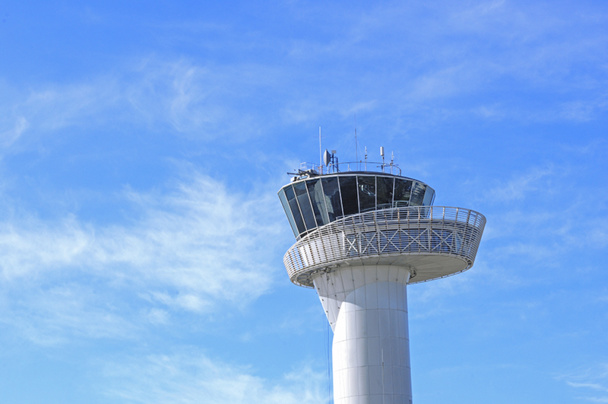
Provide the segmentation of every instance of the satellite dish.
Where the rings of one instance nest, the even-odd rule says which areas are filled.
[[[328,150],[326,149],[323,155],[323,159],[325,166],[328,166],[331,161],[331,157],[332,157]]]

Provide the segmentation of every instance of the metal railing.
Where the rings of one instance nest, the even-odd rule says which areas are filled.
[[[432,206],[417,206],[385,209],[348,216],[330,223],[315,230],[296,242],[287,252],[284,257],[285,266],[292,282],[302,286],[312,286],[312,277],[315,273],[325,271],[341,263],[355,260],[361,262],[374,258],[409,255],[438,255],[455,257],[465,262],[465,270],[473,265],[486,221],[482,214],[468,209],[454,207]]]
[[[388,163],[384,162],[362,160],[358,161],[340,162],[333,163],[327,166],[316,164],[318,163],[301,162],[298,170],[303,177],[341,173],[354,172],[360,172],[381,173],[401,176],[402,171],[400,167],[392,162]]]

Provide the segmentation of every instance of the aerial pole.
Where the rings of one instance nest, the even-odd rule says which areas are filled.
[[[319,171],[322,175],[323,173],[323,160],[322,145],[321,126],[319,126],[319,151],[320,155],[319,166],[320,167]]]
[[[360,163],[358,157],[358,145],[357,132],[357,128],[356,113],[355,116],[355,126],[354,130],[355,134],[355,144],[356,152],[357,170],[361,169],[360,168]]]

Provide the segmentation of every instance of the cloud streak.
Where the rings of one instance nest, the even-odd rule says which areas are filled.
[[[585,369],[579,370],[570,374],[557,376],[557,379],[565,382],[570,387],[588,392],[586,395],[577,397],[580,400],[597,403],[604,403],[608,402],[608,365],[604,363]]]
[[[592,15],[585,8],[574,13],[567,7],[554,7],[550,18],[538,18],[547,11],[535,5],[519,6],[503,1],[484,1],[462,6],[419,6],[391,4],[362,11],[355,7],[346,15],[340,13],[327,22],[327,31],[320,37],[285,36],[282,32],[269,32],[262,39],[255,36],[245,44],[237,38],[248,35],[242,27],[224,26],[220,33],[236,31],[224,45],[227,49],[207,49],[205,59],[155,53],[124,56],[115,69],[66,84],[33,83],[28,93],[9,88],[1,102],[9,112],[0,117],[0,140],[8,146],[22,139],[24,134],[50,133],[66,127],[85,127],[92,122],[103,128],[134,125],[199,140],[220,140],[228,134],[235,140],[251,139],[282,123],[318,123],[326,114],[339,115],[346,121],[362,106],[369,115],[384,109],[403,115],[421,116],[426,122],[430,113],[433,117],[471,114],[489,119],[514,119],[522,121],[589,121],[608,108],[602,53],[608,43],[608,36],[578,33],[580,26],[596,27],[605,25],[606,15]],[[217,32],[205,21],[190,21],[183,28],[172,24],[157,27],[177,43],[194,41],[193,30],[207,42]],[[283,11],[297,15],[296,22],[304,27],[323,12],[313,5],[304,10],[287,7]],[[360,65],[366,74],[344,79],[344,64]],[[530,92],[545,95],[543,105],[529,105]],[[463,97],[459,107],[445,105],[444,100]],[[479,48],[480,36],[491,38],[491,46]],[[257,50],[273,56],[265,61],[255,57]],[[224,57],[230,50],[242,56],[235,61]],[[512,92],[521,82],[526,83],[526,92]],[[420,21],[426,26],[422,33],[416,28]],[[438,16],[447,24],[436,25]],[[590,66],[581,73],[579,65]],[[104,119],[108,113],[114,118],[110,121]],[[390,88],[380,93],[377,88]],[[475,93],[475,100],[466,99]]]
[[[131,202],[130,224],[97,226],[80,222],[73,216],[51,223],[33,219],[5,219],[0,231],[1,277],[0,287],[9,298],[5,300],[0,320],[23,330],[36,342],[44,340],[35,330],[48,334],[48,341],[61,340],[62,333],[100,337],[121,337],[134,332],[142,324],[127,302],[138,296],[135,305],[145,309],[148,321],[159,324],[166,323],[171,312],[211,313],[219,304],[235,308],[243,308],[269,290],[278,268],[268,259],[275,254],[275,237],[281,230],[276,220],[277,214],[273,193],[258,189],[248,194],[227,189],[223,184],[197,172],[189,180],[181,182],[166,194],[127,192],[127,199]],[[121,306],[126,317],[121,317],[117,308],[103,303],[104,298]],[[94,325],[104,323],[107,329],[124,330],[113,334],[102,331],[104,327]],[[134,319],[136,326],[126,327],[120,324]]]
[[[104,376],[109,382],[105,394],[115,400],[125,403],[135,403],[158,404],[178,403],[182,404],[206,402],[217,404],[243,404],[256,403],[279,404],[316,404],[329,402],[326,388],[326,374],[316,371],[308,365],[293,369],[276,382],[272,383],[253,375],[251,369],[242,368],[225,363],[219,363],[196,351],[189,351],[165,355],[151,355],[144,358],[131,358],[125,362],[105,364]]]

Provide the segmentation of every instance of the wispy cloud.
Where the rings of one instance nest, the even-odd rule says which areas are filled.
[[[608,403],[608,364],[603,363],[584,369],[579,369],[568,374],[564,374],[556,377],[558,380],[562,380],[570,387],[585,392],[585,395],[577,397],[579,400],[597,403]]]
[[[4,131],[0,135],[0,144],[5,148],[10,147],[21,135],[29,126],[27,119],[22,116],[19,116],[15,118],[13,127]]]
[[[483,203],[488,205],[489,220],[484,236],[484,240],[491,240],[498,237],[517,236],[519,242],[510,246],[516,250],[527,251],[544,260],[558,250],[584,247],[588,249],[603,248],[608,242],[604,211],[608,195],[601,189],[594,193],[594,204],[590,203],[588,194],[580,192],[576,188],[583,177],[589,175],[589,170],[596,170],[594,166],[586,166],[581,164],[576,166],[561,165],[558,171],[553,165],[532,167],[526,171],[507,179],[480,195]],[[585,148],[579,153],[591,153]],[[509,250],[501,248],[501,255]]]
[[[269,87],[280,88],[283,73],[277,72],[273,66],[245,62],[220,65],[188,59],[164,59],[153,55],[133,60],[126,60],[112,72],[107,72],[66,83],[35,83],[27,90],[18,91],[12,88],[0,101],[9,106],[0,120],[0,143],[6,147],[25,137],[25,144],[33,148],[41,137],[50,136],[60,130],[67,134],[71,134],[65,129],[102,129],[115,130],[119,126],[153,129],[153,133],[161,132],[204,141],[226,137],[238,141],[263,134],[263,128],[273,124],[272,120],[256,117],[255,107],[243,112],[241,106],[247,100],[259,98],[259,91],[267,91]]]
[[[577,388],[588,388],[594,390],[604,391],[608,392],[608,388],[597,383],[590,383],[572,382],[568,381],[567,384],[572,387]]]
[[[306,365],[293,369],[277,382],[270,382],[254,375],[252,369],[242,368],[226,363],[218,363],[197,351],[162,355],[153,355],[143,358],[132,358],[126,361],[105,364],[104,376],[111,388],[105,390],[106,395],[119,402],[155,404],[170,403],[198,403],[202,401],[217,404],[241,404],[257,403],[280,404],[316,404],[329,402],[326,386],[327,382],[326,373],[314,370],[311,366]]]
[[[45,222],[38,219],[5,219],[0,232],[0,251],[4,258],[0,264],[1,288],[11,299],[5,300],[0,312],[0,321],[26,331],[30,339],[37,342],[45,338],[39,334],[46,334],[49,341],[61,340],[63,334],[97,337],[121,337],[132,332],[146,321],[157,324],[166,323],[172,312],[210,313],[219,304],[241,309],[268,291],[280,266],[270,259],[276,252],[275,235],[283,229],[278,223],[274,191],[268,192],[258,189],[249,194],[227,188],[221,183],[199,173],[179,183],[167,194],[128,192],[130,223],[122,225],[96,225],[83,223],[72,217],[53,222]],[[143,307],[145,314],[143,320],[126,302],[138,297],[136,307]],[[105,298],[122,307],[122,311],[103,303]],[[134,327],[121,326],[127,319],[136,321]],[[109,334],[105,329],[120,330]]]
[[[552,167],[537,167],[527,172],[519,175],[506,182],[491,189],[487,192],[486,197],[498,202],[506,203],[518,200],[522,200],[532,192],[543,191],[543,180],[552,175],[554,171]]]
[[[493,119],[588,121],[608,108],[601,56],[608,40],[605,36],[577,34],[578,27],[588,25],[594,27],[605,25],[606,16],[579,9],[575,15],[566,7],[553,7],[549,18],[544,8],[532,5],[521,7],[505,1],[483,1],[462,5],[413,6],[398,3],[335,14],[327,24],[327,32],[319,37],[286,37],[273,32],[273,44],[265,37],[244,44],[238,40],[239,27],[215,27],[225,36],[231,29],[238,30],[223,46],[243,56],[237,60],[226,60],[217,49],[209,50],[211,57],[204,59],[162,54],[126,55],[113,70],[63,84],[35,82],[26,92],[9,88],[1,101],[7,112],[0,120],[2,139],[10,144],[27,133],[51,132],[69,126],[94,125],[107,128],[118,123],[134,124],[195,139],[221,139],[227,134],[239,140],[261,135],[274,124],[318,121],[328,113],[351,121],[354,112],[369,113],[387,109],[402,117],[404,113],[425,121],[431,116],[469,113]],[[209,21],[190,21],[184,26],[161,26],[175,42],[192,41],[192,32],[198,30],[209,33]],[[324,15],[315,5],[304,9],[286,7],[300,25]],[[529,93],[512,93],[513,81],[526,83],[525,90],[544,94],[543,104],[529,105]],[[366,72],[355,77],[344,76],[344,64],[359,65]],[[464,102],[449,106],[440,101],[461,96]],[[600,74],[573,73],[580,64]],[[256,58],[256,50],[271,53],[269,60]],[[426,29],[422,32],[417,28],[421,21]],[[476,93],[475,102],[467,99]],[[489,45],[480,47],[480,39]]]
[[[135,339],[142,325],[132,321],[124,310],[120,310],[119,303],[108,290],[98,290],[91,285],[68,281],[53,285],[44,285],[8,290],[4,286],[2,290],[7,300],[0,305],[0,320],[7,334],[15,333],[37,345],[50,346],[72,342],[79,339]]]

